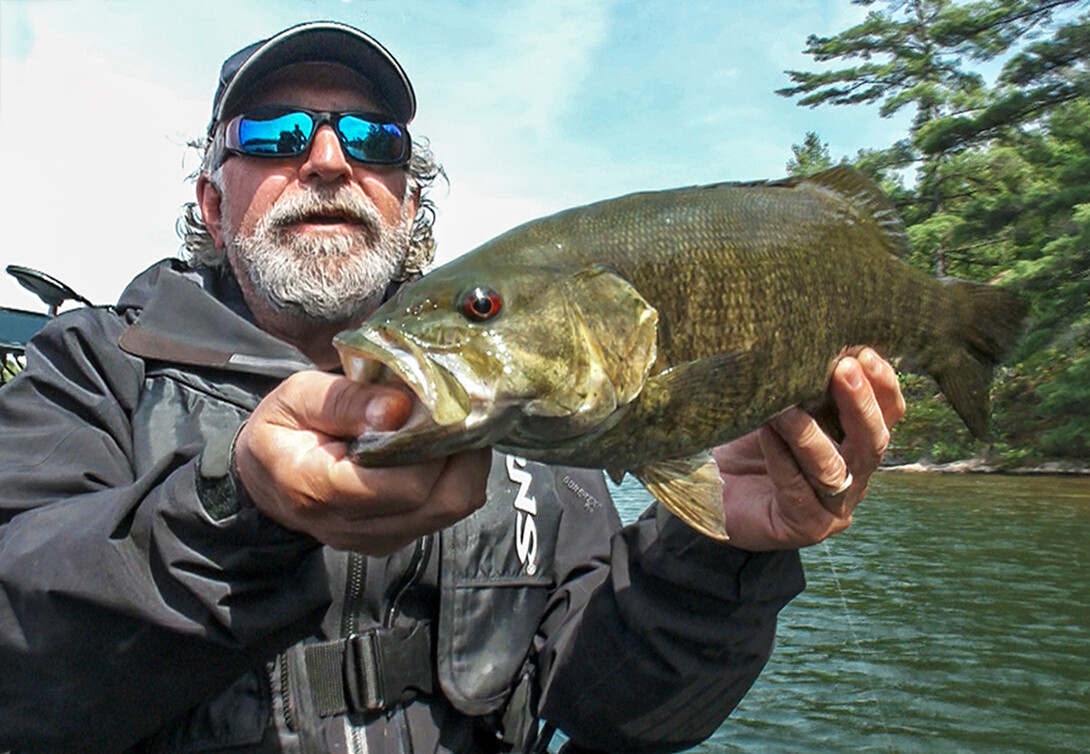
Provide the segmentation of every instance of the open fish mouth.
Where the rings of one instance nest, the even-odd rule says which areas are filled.
[[[365,324],[358,329],[337,335],[334,339],[346,377],[361,383],[375,383],[383,381],[391,373],[410,387],[436,424],[444,427],[464,423],[469,417],[472,410],[472,402],[469,395],[452,373],[429,357],[425,350],[399,333],[391,333]]]

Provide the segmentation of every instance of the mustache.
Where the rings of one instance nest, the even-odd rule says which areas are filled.
[[[270,229],[278,229],[317,216],[338,216],[348,221],[361,225],[368,232],[374,233],[382,226],[382,219],[374,206],[344,186],[333,193],[325,193],[309,189],[302,193],[294,194],[279,201],[271,208],[264,219],[264,225]]]

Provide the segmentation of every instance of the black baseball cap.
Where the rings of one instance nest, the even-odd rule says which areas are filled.
[[[232,116],[250,88],[259,80],[273,71],[295,63],[320,62],[341,64],[359,73],[371,83],[377,96],[390,108],[391,113],[398,122],[407,124],[414,118],[416,107],[415,97],[410,81],[401,66],[389,51],[369,35],[351,26],[335,22],[308,22],[291,27],[267,39],[256,42],[233,54],[222,65],[209,128],[210,134],[225,115]]]

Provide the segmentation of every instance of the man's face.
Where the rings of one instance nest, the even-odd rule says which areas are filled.
[[[315,133],[308,151],[296,157],[270,159],[230,155],[221,168],[220,238],[212,237],[227,249],[228,259],[241,282],[276,310],[319,323],[338,323],[358,319],[374,307],[406,256],[410,228],[416,209],[416,196],[407,196],[407,172],[403,166],[370,165],[348,160],[331,126],[324,125]],[[295,106],[317,111],[386,111],[362,78],[342,67],[323,64],[304,64],[287,67],[255,88],[244,109],[269,105]]]

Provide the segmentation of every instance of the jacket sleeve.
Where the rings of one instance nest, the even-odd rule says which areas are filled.
[[[607,540],[600,527],[588,526],[584,516],[567,514],[558,537],[556,560],[560,585],[552,597],[536,645],[541,681],[541,716],[565,733],[577,747],[601,751],[674,751],[696,745],[714,732],[751,687],[771,655],[778,611],[805,586],[798,551],[749,553],[699,535],[658,506]],[[596,495],[608,495],[603,483]]]
[[[202,463],[226,469],[222,459],[206,459],[199,444],[182,448],[139,476],[134,472],[131,421],[143,385],[143,363],[114,346],[125,323],[111,312],[87,309],[58,317],[29,344],[27,369],[0,391],[0,751],[121,751],[262,662],[264,657],[313,631],[329,598],[320,550],[312,539],[284,530],[245,506],[213,518],[201,503]]]

